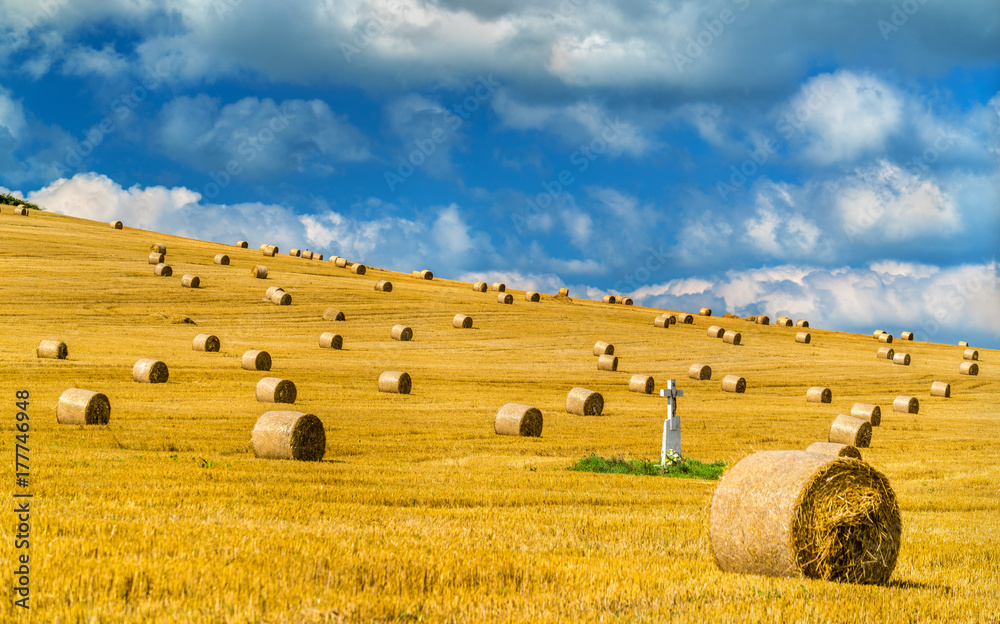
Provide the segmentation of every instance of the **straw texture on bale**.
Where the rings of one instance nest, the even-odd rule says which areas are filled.
[[[273,304],[280,305],[290,305],[292,301],[292,298],[290,294],[282,290],[277,290],[271,295],[270,300]]]
[[[190,288],[199,288],[200,284],[200,279],[198,276],[191,274],[185,274],[182,278],[182,286]]]
[[[597,366],[598,370],[613,371],[617,371],[618,361],[618,357],[611,355],[599,355]]]
[[[228,255],[224,254],[217,254],[214,258],[214,263],[220,265],[230,265],[230,259]]]
[[[375,285],[374,289],[379,292],[392,292],[393,287],[392,283],[386,280],[379,280]]]
[[[324,312],[323,319],[330,321],[345,321],[345,316],[343,312],[338,309],[332,308],[327,308]]]
[[[562,296],[567,296],[568,298],[569,292],[568,288],[563,287],[558,290],[558,294]]]
[[[655,383],[653,377],[641,374],[635,374],[630,379],[628,387],[629,391],[648,394],[652,394],[655,388]]]
[[[722,381],[722,389],[727,392],[744,393],[746,389],[746,383],[745,379],[737,375],[726,375]]]
[[[979,360],[979,355],[978,350],[969,348],[966,348],[963,353],[963,360]]]
[[[56,340],[42,340],[36,348],[36,357],[41,358],[64,359],[68,356],[68,347],[64,342]]]
[[[876,427],[880,425],[881,415],[881,410],[878,405],[862,403],[856,403],[851,407],[850,415],[865,421],[869,423],[872,427]]]
[[[291,248],[289,251],[289,255],[293,257],[301,257],[303,252],[299,249],[295,248]]]
[[[633,300],[629,297],[623,297],[618,299],[617,303],[623,305],[629,306],[633,306],[634,304]]]
[[[154,275],[167,277],[172,276],[172,267],[163,263],[159,263],[154,268]]]
[[[197,334],[193,340],[192,346],[194,351],[211,352],[216,352],[220,351],[221,345],[219,338],[211,334]]]
[[[711,338],[721,338],[725,333],[725,329],[721,327],[713,325],[708,328],[707,332],[707,336]]]
[[[540,437],[543,424],[543,416],[540,410],[531,406],[517,403],[507,403],[498,410],[495,419],[495,434],[502,435],[528,437]]]
[[[466,315],[460,314],[456,314],[453,318],[452,325],[453,323],[453,327],[467,329],[473,327],[473,319]]]
[[[338,257],[337,257],[335,261],[335,265],[340,268],[346,268],[348,262],[346,258]]]
[[[811,341],[811,334],[807,332],[798,332],[795,337],[795,341],[798,343],[809,344]]]
[[[741,345],[741,334],[733,330],[727,330],[723,335],[723,342],[728,344],[737,345]]]
[[[365,275],[367,271],[366,265],[362,264],[353,264],[350,269],[352,274],[361,275]]]
[[[853,458],[833,458],[804,451],[763,451],[744,457],[723,475],[712,497],[708,528],[711,551],[719,568],[726,572],[786,577],[800,577],[856,583],[884,584],[889,580],[896,564],[902,530],[900,514],[895,495],[886,477],[864,462]]]
[[[854,446],[844,444],[828,442],[815,442],[806,447],[806,452],[822,455],[834,458],[846,457],[858,459],[862,459],[860,451]]]
[[[669,328],[671,324],[669,318],[663,316],[659,316],[654,319],[654,327],[661,328]]]
[[[286,403],[290,404],[295,402],[297,395],[297,390],[295,385],[292,381],[279,378],[267,377],[261,379],[256,386],[256,398],[258,402],[279,403]]]
[[[906,331],[902,331],[900,337],[901,340],[913,341],[914,340],[914,336],[913,332]]]
[[[712,371],[710,366],[699,363],[694,363],[689,366],[688,377],[697,380],[711,380]]]
[[[165,244],[156,243],[151,245],[150,250],[151,253],[155,253],[166,254],[167,250]]]
[[[524,296],[525,301],[530,302],[540,302],[540,294],[536,292],[532,291],[526,291]]]
[[[847,415],[841,414],[836,417],[831,426],[828,441],[854,446],[858,448],[867,448],[870,444],[872,433],[872,427],[870,423],[862,419]]]
[[[497,294],[497,302],[503,304],[513,304],[513,295],[509,293],[502,292]]]
[[[810,387],[807,391],[806,398],[807,402],[820,403],[832,403],[832,389],[825,387]]]
[[[880,347],[877,352],[877,357],[881,359],[885,359],[892,360],[895,354],[894,349],[890,347]]]
[[[809,328],[810,326],[808,321],[803,319],[800,319],[796,321],[796,326],[798,327],[805,328]]]
[[[609,343],[605,341],[597,341],[594,345],[593,349],[593,353],[595,356],[608,355],[614,355],[614,345]]]
[[[979,367],[977,363],[969,361],[960,364],[959,372],[964,375],[977,376],[979,371]]]
[[[165,254],[158,252],[150,252],[148,259],[148,263],[154,265],[159,264],[164,262],[165,258]]]
[[[769,316],[761,314],[755,317],[756,324],[769,325],[770,321]]]
[[[566,411],[571,414],[592,416],[602,414],[604,405],[604,398],[600,393],[583,388],[575,387],[568,393],[566,403]]]
[[[472,286],[472,290],[476,292],[487,292],[488,288],[488,284],[485,282],[475,282]]]
[[[314,415],[301,412],[279,410],[266,412],[259,417],[252,432],[251,441],[255,457],[269,459],[288,459],[304,461],[320,461],[325,453],[326,440],[325,431],[322,421]]]
[[[245,249],[249,247],[248,241],[241,240],[236,243],[236,247],[240,248]]]
[[[321,334],[319,341],[319,345],[321,348],[342,349],[343,343],[343,337],[339,334],[332,332],[325,332]]]
[[[137,382],[150,383],[166,383],[169,377],[169,372],[166,364],[153,358],[144,358],[137,361],[134,365],[132,371],[133,380]]]
[[[711,316],[712,314],[712,310],[711,308],[701,307],[699,311],[699,315],[704,316]]]
[[[919,411],[919,402],[917,398],[908,396],[901,396],[896,397],[893,402],[893,410],[896,412],[917,414]]]
[[[891,344],[893,341],[893,335],[886,333],[881,333],[878,338],[879,342],[887,344]]]
[[[685,324],[693,324],[693,315],[689,314],[682,314],[677,318],[678,322]]]
[[[110,417],[111,406],[107,396],[101,393],[83,389],[71,388],[64,391],[59,397],[56,412],[57,422],[61,424],[108,424]]]
[[[412,383],[410,375],[406,372],[392,371],[385,371],[378,377],[378,391],[383,392],[402,394],[410,394],[412,387]]]
[[[792,327],[794,323],[790,318],[784,317],[779,317],[776,322],[776,325],[782,327]]]
[[[255,278],[262,279],[266,279],[268,272],[267,266],[257,265],[251,268],[251,276]]]
[[[241,362],[242,369],[257,371],[270,371],[272,364],[271,356],[268,352],[260,350],[248,350],[242,355]]]
[[[110,228],[113,229],[119,230],[123,229],[123,223],[120,221],[114,221],[110,222]]]
[[[950,384],[945,382],[936,381],[931,384],[930,395],[935,396],[949,398],[951,389]]]
[[[605,303],[608,304],[612,304],[616,303],[616,297],[613,295],[605,295],[602,300],[604,304]]]
[[[911,360],[910,355],[906,353],[897,352],[894,355],[892,360],[894,364],[908,366]]]
[[[413,332],[411,328],[401,324],[393,326],[390,333],[392,338],[399,341],[408,341],[412,340]]]

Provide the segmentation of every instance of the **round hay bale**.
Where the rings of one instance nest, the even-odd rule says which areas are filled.
[[[870,444],[872,433],[872,427],[870,423],[862,419],[847,415],[841,414],[836,417],[831,426],[828,441],[850,445],[859,448],[867,448]]]
[[[504,293],[502,292],[497,295],[497,302],[503,304],[513,304],[513,295],[509,293]]]
[[[150,252],[152,253],[167,254],[167,249],[165,245],[166,244],[157,243],[150,245]]]
[[[825,387],[810,387],[807,391],[806,398],[807,402],[820,403],[832,403],[832,389]]]
[[[764,451],[747,456],[730,468],[721,478],[712,497],[708,526],[711,551],[721,571],[784,577],[801,577],[857,583],[887,583],[896,564],[902,530],[899,508],[893,491],[886,477],[864,462],[853,458],[834,458],[804,451]]]
[[[809,344],[811,341],[811,334],[807,332],[798,332],[795,337],[795,341],[798,343]]]
[[[345,321],[345,316],[343,312],[338,309],[332,308],[327,308],[324,312],[323,319],[330,321]]]
[[[65,342],[55,340],[42,340],[36,348],[36,358],[66,359],[68,355],[68,348]]]
[[[265,294],[265,299],[270,299],[275,292],[284,292],[284,288],[277,286],[271,286],[266,289]]]
[[[966,341],[959,341],[958,344],[959,346],[968,347],[969,345],[970,344]]]
[[[722,338],[724,335],[726,330],[721,327],[713,325],[708,328],[707,332],[707,336],[711,338]]]
[[[886,333],[881,333],[878,338],[879,342],[887,344],[891,344],[893,341],[893,335]]]
[[[723,335],[723,342],[729,344],[736,346],[741,344],[741,333],[731,330],[727,330]]]
[[[259,250],[263,251],[264,250],[269,246],[267,243],[263,243],[259,246]]]
[[[111,221],[110,224],[110,228],[112,229],[119,230],[123,229],[123,225],[122,221]]]
[[[699,363],[694,363],[689,366],[688,377],[696,380],[710,380],[712,373],[710,366]]]
[[[851,407],[850,416],[867,421],[872,427],[876,427],[880,425],[881,415],[881,411],[879,405],[860,403],[856,403]]]
[[[833,458],[838,458],[845,457],[857,459],[862,459],[860,451],[854,446],[844,444],[827,442],[815,442],[806,447],[806,452],[822,455]]]
[[[728,392],[745,393],[746,389],[746,383],[745,379],[737,375],[726,375],[722,381],[722,390]]]
[[[154,275],[167,277],[172,276],[172,267],[164,263],[159,263],[154,268]]]
[[[622,297],[618,299],[617,303],[623,305],[629,306],[633,306],[634,304],[633,300],[629,297]]]
[[[375,291],[380,292],[392,292],[393,287],[392,283],[386,280],[381,280],[376,283],[374,287]]]
[[[575,387],[568,393],[566,401],[566,411],[571,414],[592,416],[593,415],[599,415],[603,412],[604,402],[603,396],[600,393],[583,388]]]
[[[337,333],[329,332],[324,332],[319,339],[319,345],[321,348],[342,349],[343,343],[343,337]]]
[[[110,403],[108,398],[105,394],[83,389],[71,388],[64,391],[59,397],[56,412],[57,422],[61,424],[80,424],[84,425],[107,424],[110,418]]]
[[[615,304],[616,302],[616,297],[613,295],[606,295],[602,298],[603,303],[610,304]]]
[[[495,292],[505,292],[507,286],[503,283],[498,282],[494,282],[491,286],[491,290]]]
[[[558,295],[566,297],[568,297],[569,293],[569,292],[568,288],[562,287],[564,288],[559,288],[558,293]]]
[[[461,314],[456,314],[453,318],[452,325],[456,328],[460,328],[467,329],[473,327],[473,320],[471,317]]]
[[[302,255],[302,250],[295,248],[291,248],[289,251],[289,255],[292,257],[301,257]]]
[[[755,323],[762,325],[769,325],[770,321],[769,316],[762,314],[755,316]]]
[[[613,355],[615,350],[614,345],[609,343],[605,341],[597,341],[593,348],[593,353],[595,356],[608,355]]]
[[[500,408],[495,417],[495,434],[502,435],[528,437],[540,437],[543,424],[543,416],[540,410],[531,406],[515,403],[507,403]]]
[[[931,384],[930,395],[935,396],[949,398],[951,389],[950,384],[945,382],[935,381]]]
[[[702,307],[699,311],[699,315],[702,316],[712,316],[712,308]]]
[[[608,354],[599,356],[597,366],[598,370],[611,371],[616,371],[618,364],[618,357]]]
[[[323,261],[324,257],[325,256],[321,253],[313,253],[312,259],[315,260],[319,261]]]
[[[228,255],[224,254],[217,254],[214,258],[214,263],[220,265],[230,265],[230,259]]]
[[[299,257],[303,259],[312,260],[314,253],[308,250],[303,250],[302,252],[301,250]]]
[[[979,367],[977,363],[969,361],[960,364],[959,372],[964,375],[977,376],[979,372]]]
[[[194,351],[209,352],[219,352],[222,344],[217,336],[209,334],[197,334],[193,340],[192,346]]]
[[[471,289],[475,292],[487,292],[488,288],[488,284],[485,282],[474,282]]]
[[[428,280],[433,280],[434,278],[432,271],[428,270],[422,270],[417,272],[417,274],[421,279]]]
[[[144,358],[137,361],[134,365],[132,371],[133,380],[137,382],[150,383],[166,383],[169,377],[169,372],[166,364],[153,358]]]
[[[796,321],[796,327],[805,328],[809,328],[810,326],[808,321],[803,319],[800,319]]]
[[[413,332],[411,328],[401,324],[393,326],[390,333],[392,338],[399,341],[408,341],[412,340]]]
[[[900,337],[901,340],[912,341],[914,340],[914,336],[913,332],[906,331],[902,331]]]
[[[199,288],[200,284],[200,279],[198,276],[191,274],[185,274],[182,278],[182,286],[190,288]]]
[[[883,330],[878,329],[878,330],[873,331],[873,335],[872,333],[874,339],[877,340],[879,339],[881,335],[887,333]]]
[[[524,296],[525,301],[530,302],[540,302],[540,294],[536,292],[532,291],[526,291]]]
[[[30,216],[29,210],[26,206],[20,205],[14,209],[13,214],[19,216]]]
[[[905,353],[898,352],[894,354],[892,359],[893,363],[899,365],[909,366],[911,359],[909,354]]]
[[[333,256],[329,258],[329,262],[336,264],[336,261],[341,258],[338,256]]]
[[[270,245],[265,244],[262,250],[262,255],[269,257],[273,257],[277,255],[279,251],[278,247]]]
[[[877,352],[877,358],[884,359],[892,360],[895,354],[894,349],[890,347],[880,347]]]
[[[693,315],[685,313],[676,318],[678,322],[685,324],[693,324]]]
[[[335,265],[340,268],[346,268],[349,261],[345,258],[339,257],[337,257],[335,261]]]
[[[970,348],[966,348],[963,353],[963,360],[979,360],[979,355],[978,350]]]
[[[270,300],[273,304],[284,306],[291,304],[292,298],[290,294],[282,290],[277,290],[271,295]]]
[[[895,398],[893,402],[893,410],[896,412],[917,414],[919,411],[919,401],[914,397],[900,395]]]
[[[268,271],[267,266],[257,265],[251,268],[251,276],[258,279],[263,279],[267,278]]]
[[[669,328],[671,324],[669,318],[665,316],[659,316],[654,319],[654,327],[661,328]]]
[[[295,411],[276,410],[266,412],[258,418],[252,432],[251,443],[255,457],[269,459],[290,459],[304,461],[320,461],[325,453],[326,440],[325,431],[322,421],[314,415]]]
[[[629,391],[648,394],[652,394],[655,388],[655,383],[653,377],[641,374],[635,374],[630,379],[628,387]]]
[[[292,381],[284,379],[271,377],[267,377],[261,379],[256,386],[256,398],[259,402],[276,403],[286,403],[291,404],[295,402],[297,395],[297,390],[295,385]]]
[[[239,240],[236,244],[237,247],[243,249],[247,249],[249,245],[247,241],[243,240]]]
[[[242,368],[246,370],[259,371],[270,371],[272,364],[271,356],[268,352],[260,350],[248,350],[242,355],[241,362]]]
[[[148,256],[148,264],[155,265],[163,263],[165,259],[165,254],[158,252],[151,252]]]
[[[412,387],[412,383],[411,378],[408,373],[395,371],[385,371],[378,377],[378,391],[383,392],[402,394],[410,394]]]
[[[365,275],[367,271],[367,267],[363,264],[353,264],[350,269],[352,274],[361,275]]]

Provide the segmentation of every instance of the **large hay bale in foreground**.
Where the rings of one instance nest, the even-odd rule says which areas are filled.
[[[713,325],[708,328],[707,332],[707,336],[711,338],[722,338],[724,335],[726,330],[721,327]]]
[[[68,348],[65,342],[55,340],[42,340],[36,348],[36,358],[65,359],[68,355]]]
[[[867,448],[870,444],[872,433],[872,427],[870,423],[862,419],[847,415],[841,414],[836,417],[831,426],[828,441],[850,445],[859,448]]]
[[[686,313],[681,313],[677,318],[678,322],[685,324],[693,324],[694,317],[690,314]]]
[[[297,390],[295,385],[292,381],[284,379],[271,377],[267,377],[261,379],[257,384],[255,390],[256,398],[259,402],[278,403],[284,403],[291,404],[295,402],[297,395]]]
[[[913,332],[907,331],[902,331],[900,337],[901,340],[912,341],[914,340],[914,336]]]
[[[133,380],[137,382],[148,383],[164,383],[168,381],[169,375],[168,367],[165,363],[154,358],[144,358],[137,361],[134,365],[132,371]]]
[[[736,346],[741,345],[741,334],[733,330],[727,330],[723,335],[723,342],[729,344]]]
[[[616,371],[618,364],[618,357],[606,354],[599,356],[597,366],[598,370],[611,371]]]
[[[820,403],[832,403],[832,390],[827,387],[810,387],[807,391],[806,398],[807,402]]]
[[[268,272],[267,266],[257,265],[251,268],[251,276],[258,279],[266,279]]]
[[[704,316],[712,316],[712,308],[702,307],[699,311],[699,315]]]
[[[513,304],[513,295],[509,293],[502,292],[497,294],[497,302],[503,304]]]
[[[461,314],[456,314],[453,318],[453,322],[452,320],[453,327],[467,329],[473,327],[473,320],[471,317]]]
[[[192,288],[196,289],[200,287],[200,279],[198,276],[191,274],[185,274],[182,278],[181,283],[183,287]]]
[[[342,349],[343,345],[343,337],[339,334],[332,332],[323,332],[319,339],[319,345],[321,348]]]
[[[745,393],[746,389],[746,383],[745,379],[737,375],[728,375],[723,378],[721,386],[724,392]]]
[[[110,228],[112,229],[119,230],[123,229],[123,225],[122,221],[118,220],[114,221],[110,221]]]
[[[970,348],[966,348],[963,353],[963,360],[979,360],[979,355],[978,350]]]
[[[964,375],[977,376],[979,372],[979,367],[977,363],[969,361],[960,364],[959,373]]]
[[[228,255],[224,254],[217,254],[213,259],[214,263],[220,265],[230,265],[230,259]]]
[[[381,280],[376,283],[374,287],[375,291],[380,292],[392,292],[393,288],[392,283],[386,280]]]
[[[192,347],[194,351],[209,352],[216,352],[220,351],[221,345],[219,338],[211,334],[197,334],[193,340]]]
[[[610,304],[615,304],[617,300],[615,296],[613,295],[606,295],[602,298],[603,303]]]
[[[654,378],[650,376],[642,374],[635,374],[630,379],[628,387],[629,391],[648,394],[652,394],[655,388]]]
[[[255,371],[270,371],[272,364],[272,359],[268,352],[260,350],[248,350],[241,356],[241,365],[243,369]]]
[[[917,414],[919,411],[919,401],[914,397],[900,395],[895,398],[893,402],[893,410],[896,412]]]
[[[805,328],[809,328],[810,326],[808,321],[803,319],[800,319],[796,321],[796,327]]]
[[[390,333],[392,338],[399,341],[408,341],[412,340],[413,332],[411,328],[405,325],[400,324],[393,326]]]
[[[165,244],[159,243],[155,243],[150,246],[150,252],[152,253],[167,254],[167,249]]]
[[[603,412],[604,402],[603,396],[599,393],[585,388],[575,387],[568,393],[566,403],[566,412],[578,415],[599,415]]]
[[[324,312],[323,319],[330,321],[345,321],[345,316],[343,312],[338,309],[330,307],[332,308],[327,308]]]
[[[895,495],[886,477],[864,462],[853,458],[833,458],[804,451],[764,451],[747,456],[730,468],[721,478],[712,497],[709,520],[709,536],[711,551],[719,568],[726,572],[786,577],[801,577],[857,583],[887,583],[896,564],[902,531],[900,514]]]
[[[935,396],[949,398],[951,389],[950,384],[946,382],[934,381],[931,386],[930,393],[931,396]]]
[[[710,366],[699,363],[694,363],[689,366],[688,377],[697,380],[711,380],[712,371]]]
[[[487,292],[488,288],[488,284],[482,281],[473,283],[472,288],[473,292]]]
[[[899,365],[909,366],[911,361],[910,354],[897,352],[894,355],[892,359],[893,363]]]
[[[248,241],[243,240],[239,240],[236,244],[236,247],[243,249],[247,249],[249,246]]]
[[[164,263],[159,263],[154,268],[154,275],[159,276],[167,277],[172,276],[172,267]]]
[[[594,345],[593,349],[593,353],[595,356],[608,355],[613,355],[615,350],[614,345],[609,343],[605,341],[597,341]]]
[[[833,458],[847,457],[858,459],[862,459],[860,451],[854,446],[844,444],[828,442],[815,442],[806,447],[806,452],[822,455]]]
[[[525,301],[530,302],[540,302],[540,295],[538,292],[530,291],[526,291],[524,295]]]
[[[878,405],[862,403],[855,403],[852,407],[850,413],[851,416],[867,421],[872,427],[876,427],[880,425],[881,415],[881,410]]]
[[[895,354],[894,348],[888,347],[880,347],[877,352],[877,358],[884,359],[892,360]]]
[[[412,387],[412,381],[410,376],[407,372],[393,371],[385,371],[378,377],[378,390],[382,392],[402,394],[410,394]]]
[[[365,275],[367,271],[366,265],[362,264],[353,264],[350,269],[352,274],[361,275]]]
[[[165,254],[157,252],[150,252],[148,256],[148,264],[155,265],[163,263],[165,259]]]
[[[107,396],[101,393],[83,389],[71,388],[64,391],[58,399],[56,411],[57,422],[61,424],[82,424],[86,425],[99,424],[108,424],[110,417],[110,403]]]
[[[320,461],[325,453],[326,439],[324,427],[321,420],[314,415],[295,411],[276,410],[266,412],[259,417],[252,432],[251,443],[255,456],[259,458],[276,459],[290,459],[304,461]]]
[[[502,435],[528,437],[540,437],[543,424],[543,416],[540,410],[531,406],[517,403],[507,403],[500,408],[495,417],[495,434]]]
[[[807,332],[798,332],[795,337],[795,340],[797,343],[808,344],[811,342],[811,334]]]

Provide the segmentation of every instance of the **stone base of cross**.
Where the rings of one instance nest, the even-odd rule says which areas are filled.
[[[683,390],[677,390],[675,380],[671,379],[667,383],[667,388],[660,390],[660,396],[668,399],[667,410],[667,418],[664,423],[661,451],[661,466],[666,466],[669,450],[678,456],[682,456],[681,447],[680,419],[677,415],[676,397],[683,396]]]

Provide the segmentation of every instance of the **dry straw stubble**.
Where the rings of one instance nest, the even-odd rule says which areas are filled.
[[[36,358],[65,359],[68,355],[68,348],[65,342],[55,340],[41,340],[36,349]]]
[[[215,335],[209,334],[197,334],[193,340],[192,347],[194,351],[211,352],[218,352],[221,347],[221,341]]]
[[[241,356],[241,365],[243,369],[254,371],[270,371],[272,364],[271,356],[268,352],[261,350],[248,350]]]
[[[531,406],[517,403],[507,403],[500,408],[495,417],[494,429],[496,434],[503,435],[525,437],[540,437],[543,425],[543,416],[540,410]]]
[[[83,425],[104,424],[109,423],[111,407],[107,396],[102,393],[76,388],[71,388],[64,391],[59,397],[56,412],[57,422],[61,424],[79,424]]]
[[[831,425],[828,441],[838,443],[850,445],[859,448],[866,448],[870,445],[872,434],[872,427],[870,423],[862,419],[847,415],[841,414],[836,417]]]
[[[132,368],[133,381],[147,383],[164,383],[168,381],[169,375],[168,367],[164,362],[151,358],[144,358],[137,361]]]
[[[862,459],[860,451],[854,446],[844,444],[828,442],[815,442],[806,447],[806,452],[822,455],[834,458],[846,457],[858,459]]]
[[[294,403],[297,397],[297,390],[295,384],[289,380],[271,377],[267,377],[262,379],[256,384],[255,392],[257,401],[271,403]]]
[[[604,407],[604,397],[599,393],[585,388],[575,387],[568,393],[566,401],[566,411],[571,414],[592,416],[590,415],[601,415]]]
[[[276,410],[266,412],[259,417],[252,432],[251,444],[256,457],[270,459],[290,459],[304,461],[320,461],[325,453],[326,441],[325,430],[321,420],[314,415],[295,411]]]
[[[398,371],[386,371],[381,373],[378,379],[378,390],[382,392],[402,394],[410,394],[412,387],[412,381],[409,373]]]
[[[652,394],[655,388],[654,378],[651,376],[640,374],[635,374],[630,379],[628,389],[633,392],[648,394]]]

